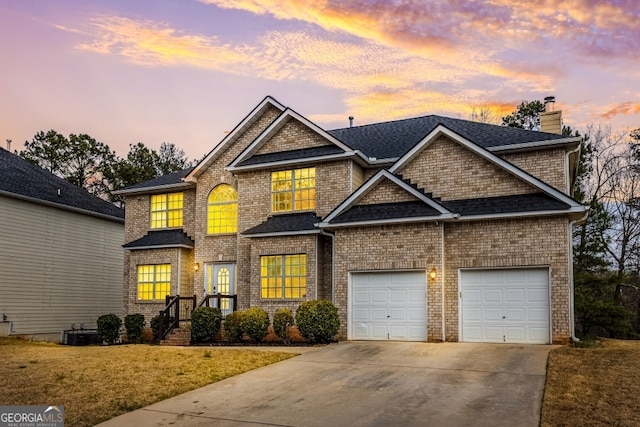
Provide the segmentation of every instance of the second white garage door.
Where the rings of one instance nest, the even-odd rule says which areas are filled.
[[[461,292],[461,313],[462,341],[473,342],[535,343],[542,344],[549,343],[549,270],[545,268],[523,268],[521,269],[475,270],[464,270],[460,272]]]
[[[413,272],[352,273],[349,296],[350,304],[350,321],[349,330],[351,339],[358,340],[389,340],[412,341],[426,341],[426,275],[424,271]]]

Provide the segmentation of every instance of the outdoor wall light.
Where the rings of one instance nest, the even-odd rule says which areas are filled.
[[[437,275],[437,272],[434,266],[429,272],[429,275],[430,279],[435,280],[435,279]]]
[[[197,263],[194,263],[194,270],[195,272],[199,271],[199,263],[195,262]]]

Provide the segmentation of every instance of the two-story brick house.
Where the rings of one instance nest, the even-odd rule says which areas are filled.
[[[303,300],[328,298],[338,307],[341,318],[340,339],[548,343],[569,341],[573,331],[571,225],[586,218],[587,208],[570,198],[582,139],[560,135],[560,111],[546,113],[543,122],[552,132],[535,132],[436,116],[429,116],[327,131],[268,96],[242,120],[196,167],[121,190],[126,199],[125,313],[143,313],[150,318],[163,308],[166,295],[195,295],[198,300],[211,293],[237,294],[240,309],[259,305],[271,314],[280,307],[295,309]]]

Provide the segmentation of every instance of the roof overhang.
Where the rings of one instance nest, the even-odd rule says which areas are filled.
[[[184,182],[148,187],[138,188],[118,190],[113,192],[113,194],[118,195],[128,195],[145,194],[160,193],[177,190],[185,190],[195,188],[195,182],[186,182],[182,181]]]
[[[273,237],[289,236],[302,235],[307,235],[320,234],[321,232],[318,228],[313,230],[288,231],[266,233],[246,234],[240,233],[240,236],[246,238],[252,238]]]
[[[568,145],[579,145],[583,139],[582,137],[566,137],[568,138],[540,141],[536,141],[524,143],[488,147],[487,150],[494,153],[504,154],[512,152],[518,152],[543,149],[547,149],[559,147],[565,147]]]

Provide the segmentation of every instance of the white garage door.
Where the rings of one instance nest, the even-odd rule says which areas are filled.
[[[422,272],[355,273],[351,275],[350,299],[350,338],[356,340],[390,340],[413,341],[426,341],[426,273]]]
[[[471,270],[461,270],[461,309],[462,341],[474,342],[537,343],[544,344],[549,343],[549,273],[547,268],[529,269]]]

